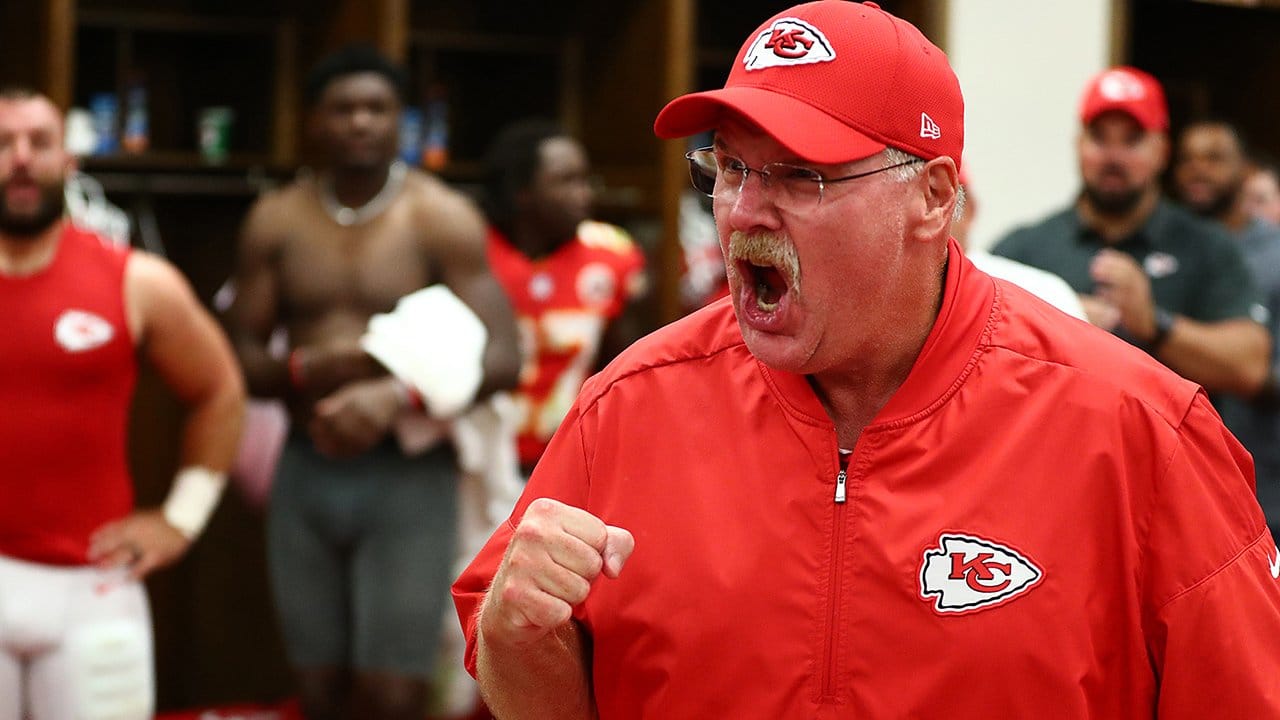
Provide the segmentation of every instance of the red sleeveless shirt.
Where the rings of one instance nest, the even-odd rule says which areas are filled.
[[[127,465],[127,425],[137,371],[134,343],[127,325],[124,298],[124,277],[129,251],[66,223],[52,264],[32,276],[0,276],[0,459],[0,554],[29,561],[60,565],[85,564],[90,534],[105,522],[122,517],[132,510],[133,488]]]

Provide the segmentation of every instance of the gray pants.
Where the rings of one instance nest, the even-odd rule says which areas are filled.
[[[417,457],[405,457],[390,440],[357,458],[336,461],[319,455],[303,433],[293,432],[284,446],[272,492],[268,529],[269,563],[276,605],[291,662],[298,668],[343,667],[428,678],[435,663],[444,603],[450,583],[455,538],[457,466],[452,448],[445,445]]]

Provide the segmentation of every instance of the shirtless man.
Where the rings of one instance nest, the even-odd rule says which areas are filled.
[[[440,445],[421,455],[405,456],[387,431],[402,412],[412,411],[413,392],[361,349],[359,342],[373,314],[391,311],[400,297],[442,282],[482,320],[488,331],[479,396],[515,385],[519,364],[514,323],[507,300],[485,264],[485,224],[475,207],[439,180],[395,161],[399,115],[405,93],[403,71],[369,48],[354,45],[323,59],[308,78],[309,130],[327,166],[259,200],[243,227],[236,279],[238,294],[229,314],[235,342],[253,395],[283,397],[290,407],[293,429],[281,457],[270,506],[269,555],[277,606],[306,715],[310,720],[351,717],[372,720],[422,717],[450,573],[455,525],[455,461],[451,448]],[[265,345],[277,324],[287,329],[291,350],[286,363],[270,355]]]
[[[0,571],[0,720],[71,720],[75,718],[151,719],[154,703],[151,627],[143,576],[180,558],[200,533],[218,501],[238,441],[245,391],[228,342],[178,270],[159,257],[121,247],[64,219],[64,183],[75,161],[63,148],[63,119],[52,101],[28,90],[0,90],[0,311],[6,319],[0,338]],[[127,458],[127,426],[140,357],[146,360],[187,408],[178,473],[169,497],[161,508],[135,509]]]

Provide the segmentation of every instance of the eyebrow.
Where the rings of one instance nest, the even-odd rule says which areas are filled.
[[[772,160],[767,164],[778,163],[811,169],[820,172],[817,165],[797,156],[792,155],[786,156],[780,159]],[[733,156],[737,159],[741,159],[738,155],[731,150],[718,134],[717,134],[713,141],[712,148],[716,150]]]

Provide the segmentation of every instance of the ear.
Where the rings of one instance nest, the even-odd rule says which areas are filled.
[[[1157,145],[1157,151],[1159,154],[1159,166],[1162,171],[1168,167],[1171,155],[1171,144],[1169,134],[1162,132],[1155,135],[1154,141]]]
[[[919,239],[928,240],[941,236],[945,239],[948,234],[959,192],[959,180],[958,171],[953,160],[948,157],[939,157],[927,162],[917,179],[923,187],[923,213],[920,217],[914,233]]]

